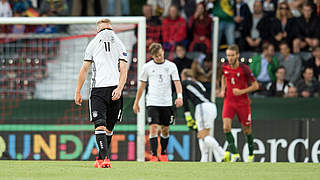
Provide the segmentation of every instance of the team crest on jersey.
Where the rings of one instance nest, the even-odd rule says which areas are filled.
[[[230,72],[226,71],[223,73],[227,74]]]
[[[240,72],[239,72],[236,74],[238,78],[239,76],[240,78]]]
[[[127,53],[123,52],[123,56],[127,56]]]

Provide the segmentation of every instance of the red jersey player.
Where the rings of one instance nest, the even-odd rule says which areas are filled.
[[[229,151],[226,151],[224,161],[230,161],[230,151],[231,153],[231,162],[234,162],[240,159],[237,149],[234,142],[234,138],[231,132],[232,120],[236,114],[240,122],[248,143],[249,150],[249,154],[248,161],[253,163],[253,138],[251,126],[251,117],[250,100],[247,94],[258,89],[258,83],[255,78],[248,66],[244,64],[239,62],[239,49],[237,45],[232,45],[227,48],[226,53],[228,61],[224,64],[222,68],[221,97],[225,97],[224,102],[222,115],[224,132],[225,132],[226,138],[229,144],[228,147]]]

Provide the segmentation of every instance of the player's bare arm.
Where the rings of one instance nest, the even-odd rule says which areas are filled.
[[[175,101],[176,108],[177,106],[178,108],[182,106],[183,105],[182,92],[182,86],[180,81],[179,80],[175,80],[177,81],[174,81],[175,89],[176,87],[177,99]]]
[[[220,97],[224,98],[225,97],[225,93],[226,85],[225,78],[222,74],[221,81],[221,86]]]
[[[84,61],[80,71],[79,74],[77,84],[75,95],[75,104],[79,105],[80,107],[82,102],[82,97],[80,93],[81,90],[84,82],[86,78],[90,67],[92,62],[90,61]]]
[[[140,110],[139,105],[139,103],[140,99],[144,90],[146,86],[146,82],[140,81],[140,85],[138,89],[136,94],[136,98],[133,106],[133,110],[136,115]]]
[[[244,94],[245,94],[255,91],[259,89],[259,85],[257,81],[253,81],[255,82],[252,82],[250,86],[248,88],[244,89],[233,88],[232,90],[234,95],[237,96]]]
[[[121,97],[122,91],[126,82],[127,78],[127,62],[123,60],[119,60],[120,76],[119,84],[117,88],[113,90],[112,95],[112,99],[113,101],[117,100]]]

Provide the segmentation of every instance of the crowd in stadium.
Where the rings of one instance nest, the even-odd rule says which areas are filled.
[[[223,57],[223,51],[228,45],[238,44],[245,60],[244,62],[249,64],[250,68],[260,84],[260,90],[253,96],[302,97],[316,97],[320,95],[320,16],[320,2],[315,0],[195,0],[148,0],[137,3],[142,13],[147,19],[147,47],[154,42],[161,42],[166,52],[166,57],[176,63],[179,73],[185,68],[191,68],[196,79],[203,83],[208,89],[211,85],[212,47],[213,22],[211,17],[216,15],[219,19],[219,36],[218,41],[220,53],[218,57]],[[86,1],[58,0],[0,0],[0,17],[39,16],[48,16],[109,15],[135,15],[132,10],[136,6],[133,1],[125,0],[118,1],[112,0],[105,1],[95,0]],[[60,30],[55,26],[44,25],[30,29],[37,33],[55,33]],[[14,33],[22,33],[30,30],[21,25],[16,25],[12,28],[6,29],[1,26],[0,31]],[[221,62],[219,62],[217,80],[221,75]],[[196,56],[189,55],[196,52],[201,54]],[[217,83],[217,96],[219,93],[219,83]]]

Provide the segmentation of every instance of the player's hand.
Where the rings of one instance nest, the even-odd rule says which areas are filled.
[[[237,88],[233,88],[232,90],[234,95],[237,96],[239,96],[243,94],[242,90]]]
[[[220,95],[219,93],[219,97],[224,98],[225,96],[225,91],[221,90]]]
[[[177,108],[181,107],[183,104],[183,100],[181,98],[177,98],[175,101],[175,104]]]
[[[75,95],[75,104],[81,106],[82,101],[82,97],[79,91],[79,93],[76,92]]]
[[[119,88],[117,88],[113,90],[112,95],[112,99],[113,101],[118,100],[121,96],[122,90]]]
[[[140,113],[140,108],[138,104],[139,103],[134,103],[133,108],[134,113],[137,114],[139,111]]]

